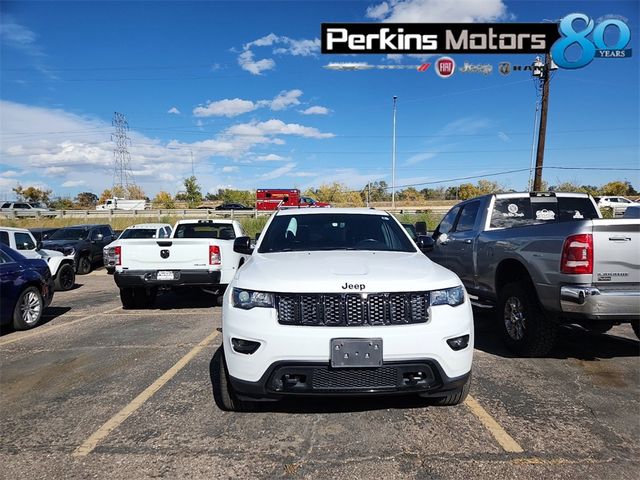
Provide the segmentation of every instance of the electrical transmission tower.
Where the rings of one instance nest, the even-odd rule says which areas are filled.
[[[115,128],[115,133],[112,134],[112,139],[115,143],[114,152],[114,164],[113,187],[114,197],[117,190],[123,191],[125,198],[128,198],[132,187],[136,187],[130,164],[131,158],[127,147],[131,142],[127,134],[129,127],[126,118],[122,113],[115,112],[111,123]]]

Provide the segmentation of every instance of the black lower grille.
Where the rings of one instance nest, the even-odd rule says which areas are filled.
[[[279,323],[287,325],[328,326],[393,325],[423,323],[428,322],[429,292],[395,292],[393,293],[358,294],[276,294],[276,305]]]
[[[355,390],[385,388],[395,388],[398,382],[398,373],[396,368],[390,367],[383,367],[372,369],[356,369],[334,370],[318,368],[313,370],[312,390]]]

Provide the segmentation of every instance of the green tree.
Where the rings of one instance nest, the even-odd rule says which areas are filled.
[[[93,193],[89,192],[81,192],[75,197],[75,201],[78,205],[78,206],[82,208],[87,209],[95,207],[98,201],[98,196]]]
[[[75,208],[74,202],[70,198],[62,197],[57,197],[49,203],[50,208],[57,210],[69,210]]]
[[[364,203],[359,191],[354,191],[343,184],[338,182],[334,182],[330,184],[321,184],[317,189],[310,188],[305,191],[303,195],[311,197],[319,201],[335,204],[343,204],[353,206],[362,206]]]
[[[560,192],[574,192],[587,193],[587,191],[582,187],[573,182],[568,181],[566,182],[562,182],[557,185],[549,187],[549,191]]]
[[[476,186],[470,183],[463,183],[458,188],[458,199],[464,200],[476,197],[480,195],[479,191]]]
[[[629,195],[633,187],[631,185],[628,181],[613,181],[606,184],[601,187],[600,192],[602,195],[621,196]]]
[[[228,189],[219,189],[216,197],[220,200],[225,203],[239,203],[243,204],[247,206],[254,206],[256,202],[256,195],[255,191],[240,190]]]
[[[424,200],[423,195],[414,187],[408,187],[396,193],[398,200],[415,202]]]
[[[49,204],[50,196],[52,192],[51,190],[43,189],[33,186],[29,186],[25,188],[19,184],[12,189],[17,195],[18,199],[29,202],[40,203]]]
[[[497,182],[484,179],[482,179],[477,182],[476,187],[479,195],[483,195],[502,192],[503,188]]]
[[[391,191],[386,181],[382,180],[379,181],[371,182],[370,185],[364,185],[361,195],[363,201],[366,201],[368,192],[370,191],[370,201],[373,202],[389,201],[391,198]]]
[[[169,192],[163,191],[158,192],[153,200],[153,204],[162,208],[171,209],[175,208],[175,203],[173,198]]]
[[[202,197],[201,188],[197,181],[196,176],[192,176],[184,179],[185,194],[184,195],[190,209],[198,206],[202,201]]]

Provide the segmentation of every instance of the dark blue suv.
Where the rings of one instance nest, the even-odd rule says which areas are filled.
[[[16,251],[3,244],[0,244],[0,291],[2,299],[0,303],[0,325],[13,324],[14,328],[22,330],[35,327],[41,322],[44,309],[50,304],[53,297],[53,280],[47,262],[41,259],[28,259]]]

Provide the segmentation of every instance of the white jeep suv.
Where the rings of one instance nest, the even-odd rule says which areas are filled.
[[[431,238],[420,237],[415,244],[398,221],[388,213],[371,209],[282,209],[271,217],[253,251],[250,237],[236,238],[234,250],[252,256],[239,270],[225,292],[222,315],[223,346],[217,351],[212,363],[214,375],[214,395],[219,408],[238,411],[250,409],[254,401],[276,399],[289,395],[325,395],[420,394],[441,405],[454,405],[463,402],[469,390],[473,349],[473,322],[471,306],[461,281],[454,273],[432,262],[421,252],[433,247]]]

